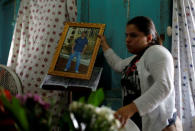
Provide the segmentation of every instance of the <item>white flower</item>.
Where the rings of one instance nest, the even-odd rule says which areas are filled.
[[[69,108],[71,109],[69,110],[75,110],[82,105],[81,104],[81,103],[76,102],[72,102]]]
[[[93,105],[76,102],[72,102],[72,103],[69,108],[69,109],[75,116],[76,119],[78,117],[80,122],[86,124],[86,129],[91,130],[97,130],[99,131],[101,128],[101,130],[112,131],[117,131],[119,130],[121,125],[119,121],[114,117],[114,111],[107,107],[106,106],[98,107],[93,106]]]
[[[95,107],[89,104],[85,104],[84,107],[90,109],[95,109]]]
[[[101,116],[105,116],[105,117],[108,121],[112,121],[114,118],[115,120],[114,115],[114,110],[113,112],[110,108],[103,106],[102,108],[101,106],[99,113]]]

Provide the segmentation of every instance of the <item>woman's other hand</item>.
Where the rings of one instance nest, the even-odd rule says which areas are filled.
[[[133,103],[130,104],[122,107],[120,109],[115,112],[115,118],[119,120],[121,123],[121,124],[123,128],[129,118],[131,117],[138,111],[136,105]]]
[[[98,39],[99,37],[101,41],[101,45],[104,52],[105,51],[110,48],[106,40],[106,37],[102,35],[98,35]]]

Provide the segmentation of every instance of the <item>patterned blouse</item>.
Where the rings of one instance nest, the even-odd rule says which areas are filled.
[[[121,84],[123,91],[124,97],[123,102],[123,106],[127,105],[131,103],[137,98],[142,95],[141,94],[140,81],[137,69],[136,64],[140,59],[142,55],[143,55],[145,51],[149,46],[148,47],[144,49],[144,50],[141,54],[136,56],[124,69],[122,73]],[[131,117],[131,119],[142,131],[142,121],[140,116],[138,112]]]
[[[123,104],[124,106],[129,104],[133,102],[136,98],[138,98],[141,94],[140,82],[137,69],[136,64],[139,60],[141,58],[138,56],[137,55],[123,71],[122,73],[121,84],[123,91],[124,95]],[[131,118],[131,119],[140,129],[141,131],[142,127],[141,118],[139,114],[140,113],[135,113]]]

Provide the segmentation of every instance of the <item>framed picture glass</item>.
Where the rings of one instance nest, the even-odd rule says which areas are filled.
[[[68,22],[65,25],[64,30],[61,36],[57,46],[56,51],[52,60],[52,62],[48,72],[48,74],[53,75],[66,77],[75,78],[85,79],[90,80],[96,58],[99,48],[100,44],[100,40],[97,35],[103,35],[104,30],[105,28],[105,24],[89,23]]]

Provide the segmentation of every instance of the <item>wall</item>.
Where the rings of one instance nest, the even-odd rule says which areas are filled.
[[[13,33],[14,25],[14,8],[17,15],[18,7],[19,9],[20,0],[16,0],[15,2],[16,2],[15,4],[13,0],[3,0],[3,3],[1,0],[0,5],[0,30],[1,28],[0,35],[0,63],[6,65],[8,56],[11,43]]]
[[[12,36],[13,32],[13,24],[12,26],[13,19],[13,15],[14,9],[13,11],[14,7],[13,4],[9,3],[11,4],[8,4],[2,8],[3,12],[3,25],[4,25],[2,29],[3,29],[2,38],[2,42],[1,40],[2,44],[1,43],[2,47],[2,55],[3,59],[2,63],[5,64],[7,63],[7,61],[9,50],[11,43]]]
[[[2,52],[2,35],[3,31],[0,31],[0,65],[3,61]],[[3,27],[3,17],[1,5],[0,6],[0,29],[4,28]]]
[[[120,56],[124,58],[130,55],[127,51],[125,45],[125,35],[124,37],[125,29],[125,25],[128,19],[126,15],[127,15],[127,3],[124,2],[128,0],[77,0],[78,8],[78,21],[84,22],[99,23],[105,23],[106,25],[105,34],[108,42],[115,52]],[[164,44],[169,50],[171,47],[171,37],[166,36],[166,27],[171,24],[171,11],[172,5],[170,0],[159,0],[161,1],[149,0],[145,1],[141,0],[130,0],[130,18],[133,18],[134,16],[143,15],[150,17],[154,22],[156,26],[159,33],[164,34],[165,38]],[[11,25],[13,21],[14,5],[14,1],[2,7],[2,3],[0,1],[0,30],[1,28],[0,35],[0,63],[6,64],[12,37],[13,30],[13,26]],[[106,63],[102,52],[100,48],[96,61],[96,65],[104,67],[102,78],[103,83],[106,88],[115,88],[120,87],[120,75],[112,71]],[[18,10],[20,0],[16,0],[16,10]],[[8,1],[10,0],[3,0]]]
[[[130,56],[125,46],[125,25],[129,18],[127,18],[127,0],[83,0],[82,2],[78,0],[78,21],[84,22],[97,23],[104,23],[106,24],[105,35],[109,44],[118,55],[123,58]],[[147,16],[151,18],[156,26],[158,33],[164,35],[165,37],[164,46],[168,48],[170,51],[171,44],[170,36],[169,38],[166,34],[166,26],[171,24],[171,2],[167,0],[162,0],[158,1],[150,0],[145,1],[141,0],[130,0],[130,18],[141,15]],[[108,66],[103,57],[101,49],[100,50],[96,61],[98,64],[98,60],[102,62],[103,63],[99,65],[103,65],[104,69],[102,76],[103,81],[105,88],[116,88],[120,87],[120,75],[111,70]],[[85,6],[82,5],[87,5]]]
[[[166,32],[167,26],[172,26],[172,1],[170,0],[161,0],[160,3],[160,26],[159,24],[160,29],[161,30],[159,30],[162,35],[163,33],[165,38],[164,43],[165,47],[169,49],[170,51],[171,49],[171,40],[172,42],[171,36],[168,36]]]

